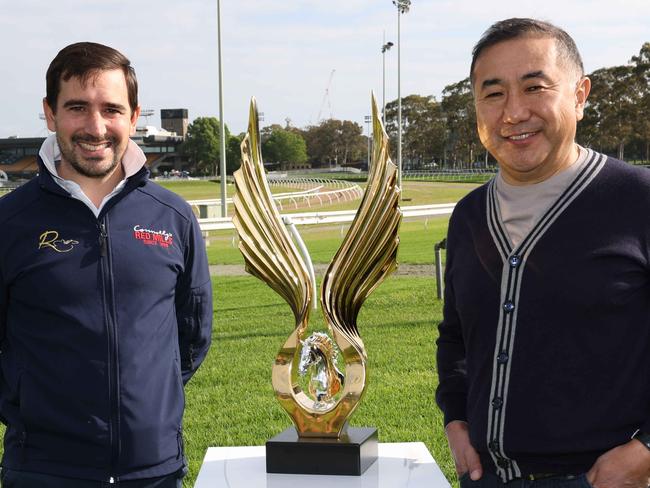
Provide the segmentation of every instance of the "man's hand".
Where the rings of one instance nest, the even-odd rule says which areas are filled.
[[[587,474],[587,481],[595,488],[647,488],[650,484],[650,451],[640,442],[634,439],[629,442],[608,451],[599,457]]]
[[[470,442],[467,423],[463,421],[452,421],[447,424],[445,429],[450,449],[454,458],[456,471],[459,476],[467,472],[470,472],[470,478],[475,481],[482,477],[483,471],[478,454]]]

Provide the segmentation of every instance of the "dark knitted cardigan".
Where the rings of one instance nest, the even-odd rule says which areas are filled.
[[[635,167],[591,151],[586,165],[555,203],[550,206],[524,240],[514,249],[499,214],[494,180],[472,192],[457,205],[449,224],[444,319],[440,325],[437,358],[439,382],[436,398],[447,423],[455,419],[468,421],[472,445],[478,450],[484,467],[507,481],[533,473],[579,473],[588,470],[600,454],[628,441],[637,428],[650,433],[650,170]]]

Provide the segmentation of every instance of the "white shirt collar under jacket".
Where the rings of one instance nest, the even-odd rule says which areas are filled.
[[[124,187],[128,178],[138,172],[144,165],[146,161],[146,156],[137,144],[130,140],[122,160],[122,164],[125,174],[125,178],[118,183],[111,193],[106,196],[97,208],[86,195],[78,184],[70,180],[65,180],[58,175],[57,166],[61,159],[61,153],[56,138],[56,134],[50,134],[43,143],[40,149],[39,154],[46,168],[50,173],[56,183],[69,193],[72,197],[81,201],[98,217],[103,207],[110,199],[121,191]]]

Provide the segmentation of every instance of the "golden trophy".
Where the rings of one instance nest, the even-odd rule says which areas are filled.
[[[272,381],[277,399],[295,424],[266,443],[267,472],[360,475],[377,458],[377,429],[348,427],[348,420],[363,396],[367,381],[367,354],[357,326],[357,316],[364,301],[397,265],[398,233],[401,217],[399,202],[400,189],[397,185],[397,169],[388,155],[388,137],[381,122],[375,100],[372,95],[373,138],[374,146],[367,187],[353,222],[323,278],[320,290],[320,303],[326,323],[326,332],[314,332],[307,336],[310,311],[317,309],[315,277],[307,250],[289,218],[282,219],[273,200],[263,165],[256,102],[252,98],[248,131],[241,145],[242,159],[241,168],[234,173],[236,187],[234,224],[239,234],[239,247],[245,259],[247,271],[267,284],[285,299],[294,313],[295,327],[279,351],[272,369]]]

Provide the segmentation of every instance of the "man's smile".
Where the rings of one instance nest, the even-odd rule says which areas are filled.
[[[96,153],[106,150],[113,146],[113,141],[109,140],[103,141],[91,141],[75,138],[74,141],[83,151]]]
[[[527,132],[525,133],[524,133],[508,136],[506,138],[513,141],[519,141],[527,139],[535,135],[538,132]]]

